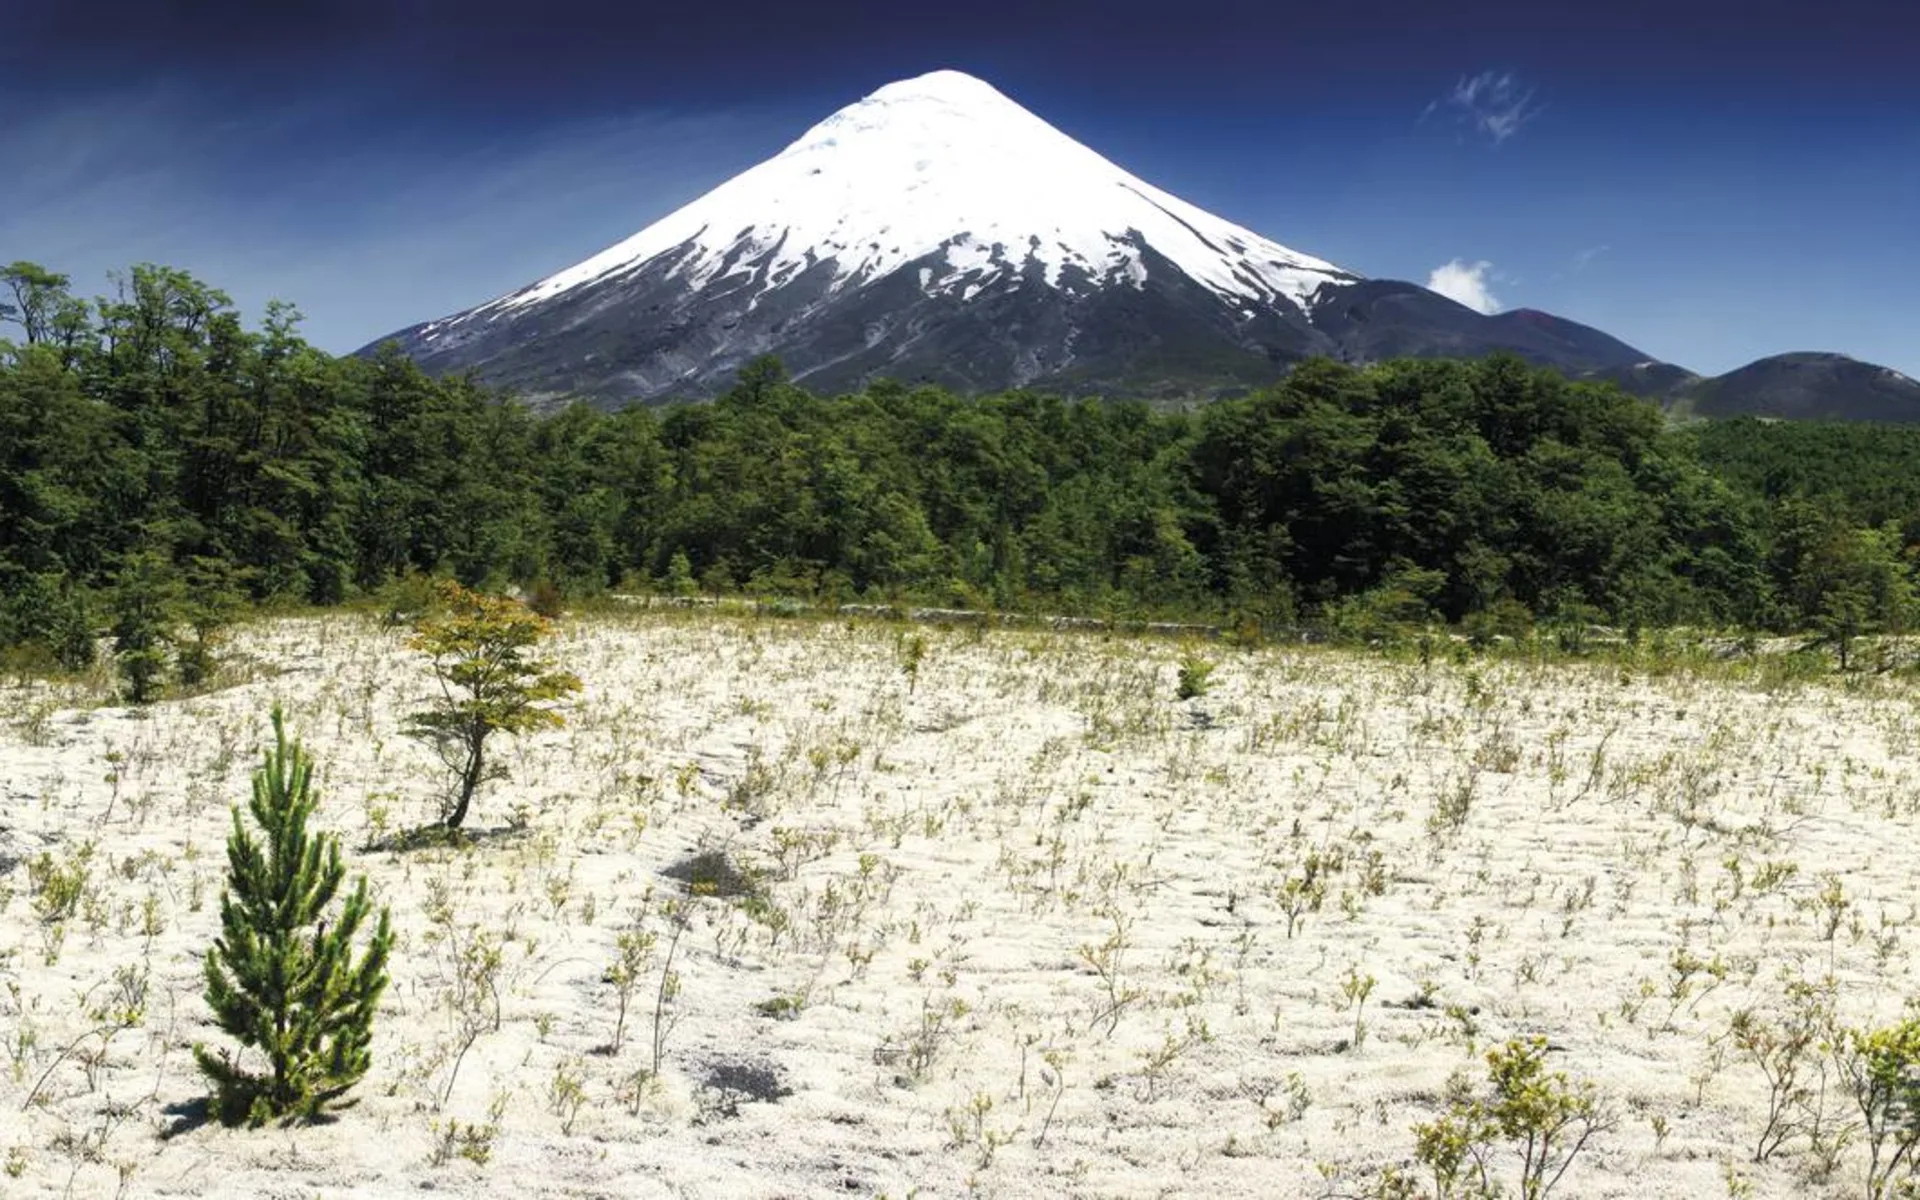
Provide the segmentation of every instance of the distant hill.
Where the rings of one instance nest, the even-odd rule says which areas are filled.
[[[1800,420],[1834,420],[1920,423],[1920,383],[1894,370],[1833,353],[1800,352],[1777,355],[1762,359],[1724,375],[1683,384],[1673,394],[1677,410],[1705,417],[1750,416]]]

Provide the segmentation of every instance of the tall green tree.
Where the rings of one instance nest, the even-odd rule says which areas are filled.
[[[713,589],[1255,621],[1337,623],[1414,597],[1426,620],[1530,614],[1550,623],[1738,623],[1834,632],[1885,625],[1888,574],[1830,587],[1819,563],[1864,529],[1900,564],[1920,542],[1920,430],[1738,421],[1672,430],[1655,408],[1608,386],[1571,382],[1511,356],[1356,367],[1314,360],[1255,394],[1176,413],[1020,391],[974,398],[881,380],[853,395],[814,396],[770,359],[753,362],[715,403],[609,414],[579,404],[546,418],[465,378],[431,378],[393,348],[368,358],[329,358],[299,339],[297,310],[275,302],[250,329],[223,294],[180,270],[135,265],[95,305],[73,300],[58,274],[24,262],[0,270],[0,333],[29,335],[0,343],[0,645],[59,641],[47,597],[108,598],[139,574],[150,543],[174,573],[217,562],[247,599],[336,603],[413,573],[489,589],[550,579],[571,596],[667,575]]]
[[[29,345],[50,341],[54,334],[56,320],[71,299],[67,293],[69,278],[28,261],[16,261],[0,269],[0,322],[18,323]]]
[[[1901,557],[1898,529],[1890,525],[1876,529],[1841,529],[1802,568],[1801,591],[1816,596],[1813,625],[1834,647],[1841,671],[1850,669],[1854,640],[1865,635],[1904,633],[1914,609],[1914,586],[1911,571]]]

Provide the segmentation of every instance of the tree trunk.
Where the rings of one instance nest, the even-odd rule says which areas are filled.
[[[469,742],[469,755],[467,767],[462,776],[460,791],[453,808],[444,823],[448,830],[458,829],[467,815],[471,800],[483,775],[483,733],[472,736]]]

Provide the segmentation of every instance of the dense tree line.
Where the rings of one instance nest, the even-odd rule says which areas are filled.
[[[1699,460],[1742,493],[1776,505],[1794,498],[1816,502],[1853,524],[1878,526],[1893,520],[1909,531],[1910,539],[1920,538],[1920,425],[1891,425],[1850,422],[1803,422],[1739,418],[1696,423],[1685,430]]]
[[[0,410],[0,642],[78,655],[127,611],[176,611],[210,625],[223,605],[247,600],[334,604],[413,573],[449,575],[470,586],[546,583],[574,595],[627,586],[919,600],[971,605],[1327,621],[1350,628],[1413,620],[1525,624],[1532,619],[1862,629],[1898,624],[1907,602],[1909,547],[1920,527],[1920,434],[1854,427],[1727,424],[1673,431],[1655,409],[1608,386],[1577,384],[1514,360],[1396,362],[1363,370],[1312,361],[1271,390],[1181,413],[1015,392],[975,399],[883,381],[853,395],[813,396],[763,359],[715,403],[606,413],[579,406],[543,418],[462,378],[431,380],[398,354],[336,359],[302,342],[294,309],[276,303],[249,329],[224,294],[175,269],[134,267],[101,299],[79,300],[60,276],[20,262],[1,272]]]

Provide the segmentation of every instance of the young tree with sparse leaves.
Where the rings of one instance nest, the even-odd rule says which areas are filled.
[[[505,772],[486,758],[486,742],[495,731],[513,735],[562,725],[565,718],[548,704],[582,688],[580,678],[532,655],[533,647],[550,632],[550,623],[514,599],[476,593],[449,581],[441,587],[441,610],[420,620],[410,646],[429,655],[441,691],[431,707],[408,717],[409,731],[435,749],[452,777],[441,822],[448,831],[460,828],[480,784]]]
[[[1457,1074],[1449,1084],[1445,1107],[1434,1121],[1414,1125],[1416,1160],[1432,1172],[1436,1200],[1458,1200],[1504,1194],[1493,1178],[1499,1159],[1518,1159],[1518,1191],[1522,1200],[1545,1200],[1594,1136],[1611,1130],[1617,1124],[1590,1083],[1570,1080],[1564,1072],[1548,1072],[1545,1062],[1548,1047],[1544,1038],[1514,1039],[1487,1052],[1488,1088],[1478,1093],[1466,1076]]]
[[[227,1124],[311,1120],[359,1081],[370,1067],[371,1024],[385,986],[391,938],[388,910],[382,908],[364,953],[355,961],[354,939],[371,910],[366,879],[362,876],[330,922],[327,913],[345,875],[336,835],[309,833],[307,826],[317,801],[311,782],[312,763],[298,744],[288,744],[279,707],[271,712],[274,743],[254,775],[250,813],[264,840],[257,839],[235,807],[228,843],[229,881],[222,899],[222,933],[205,958],[206,997],[219,1027],[266,1058],[265,1072],[249,1071],[232,1053],[194,1046],[195,1059],[215,1086],[215,1111]]]

